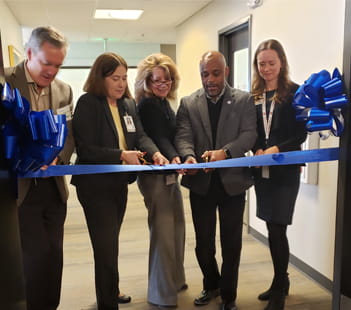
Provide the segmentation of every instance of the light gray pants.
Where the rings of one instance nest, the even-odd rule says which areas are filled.
[[[149,263],[148,300],[151,303],[161,305],[177,305],[177,291],[185,284],[184,261],[185,225],[183,203],[179,184],[177,178],[173,184],[166,184],[167,175],[161,174],[139,174],[138,179],[138,185],[140,190],[144,197],[144,201],[148,212],[148,222],[150,234]]]

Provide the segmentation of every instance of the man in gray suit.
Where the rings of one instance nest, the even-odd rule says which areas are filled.
[[[51,177],[47,178],[18,179],[18,208],[26,287],[27,310],[53,310],[59,306],[63,260],[63,230],[66,213],[66,207],[68,192],[64,177]],[[26,49],[27,59],[14,67],[5,69],[5,78],[12,88],[18,88],[23,96],[30,102],[31,110],[36,111],[51,109],[54,114],[65,114],[68,127],[68,136],[64,148],[50,165],[64,164],[68,163],[74,148],[71,127],[72,107],[72,90],[67,84],[55,79],[66,55],[67,41],[59,32],[50,27],[39,27],[33,30]],[[46,165],[40,169],[47,169]]]
[[[210,169],[201,170],[189,169],[182,178],[182,185],[190,189],[190,200],[196,237],[196,255],[203,274],[203,290],[193,303],[199,306],[208,304],[211,299],[221,295],[222,301],[221,310],[233,310],[238,309],[235,304],[242,239],[242,228],[245,199],[245,190],[249,188],[253,182],[248,167],[240,168]],[[223,55],[216,51],[210,51],[203,55],[200,62],[200,71],[203,87],[189,96],[182,99],[177,114],[177,131],[175,141],[176,146],[185,163],[211,162],[231,158],[242,157],[254,144],[256,137],[256,114],[254,105],[249,93],[231,88],[226,82],[229,71]],[[215,257],[215,248],[216,216],[217,208],[219,213],[222,261],[222,265],[220,273]]]

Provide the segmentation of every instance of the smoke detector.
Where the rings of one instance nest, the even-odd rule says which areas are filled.
[[[247,6],[252,9],[253,9],[263,4],[263,0],[248,0],[247,2]]]

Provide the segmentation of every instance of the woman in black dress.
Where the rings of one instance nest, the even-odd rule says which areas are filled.
[[[288,63],[282,46],[277,40],[268,40],[261,43],[256,50],[253,63],[254,73],[252,87],[252,91],[255,101],[257,116],[257,125],[258,137],[254,149],[255,155],[271,154],[275,153],[300,150],[302,144],[306,138],[305,123],[296,121],[294,110],[291,103],[298,86],[290,80]],[[289,245],[287,237],[287,225],[291,224],[300,182],[300,165],[278,166],[262,167],[255,169],[255,188],[257,200],[257,216],[267,223],[269,245],[274,269],[274,277],[270,288],[257,297],[261,300],[270,300],[264,310],[279,310],[284,309],[285,297],[288,293],[290,283],[287,272],[289,260]]]

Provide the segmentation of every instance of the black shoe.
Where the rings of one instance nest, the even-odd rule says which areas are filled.
[[[212,299],[217,297],[220,293],[219,289],[215,289],[213,290],[203,290],[198,297],[195,298],[194,303],[196,306],[200,306],[207,305],[211,300]]]
[[[220,310],[238,310],[237,305],[236,307],[235,302],[228,302],[230,303],[223,302],[222,304],[221,302]]]
[[[131,301],[131,296],[128,296],[124,294],[120,294],[118,297],[118,302],[119,304],[123,304],[130,303]]]
[[[268,303],[264,310],[284,310],[285,302],[285,296],[286,298],[285,292],[281,289],[279,290],[272,290],[270,298]]]
[[[269,300],[271,296],[273,288],[276,286],[276,278],[274,278],[270,287],[268,290],[258,295],[258,299],[264,301]],[[288,296],[289,294],[290,283],[289,279],[288,274],[287,274],[283,281],[283,289],[285,293],[285,296]]]
[[[188,289],[188,286],[185,282],[178,290],[178,292],[184,291]]]

